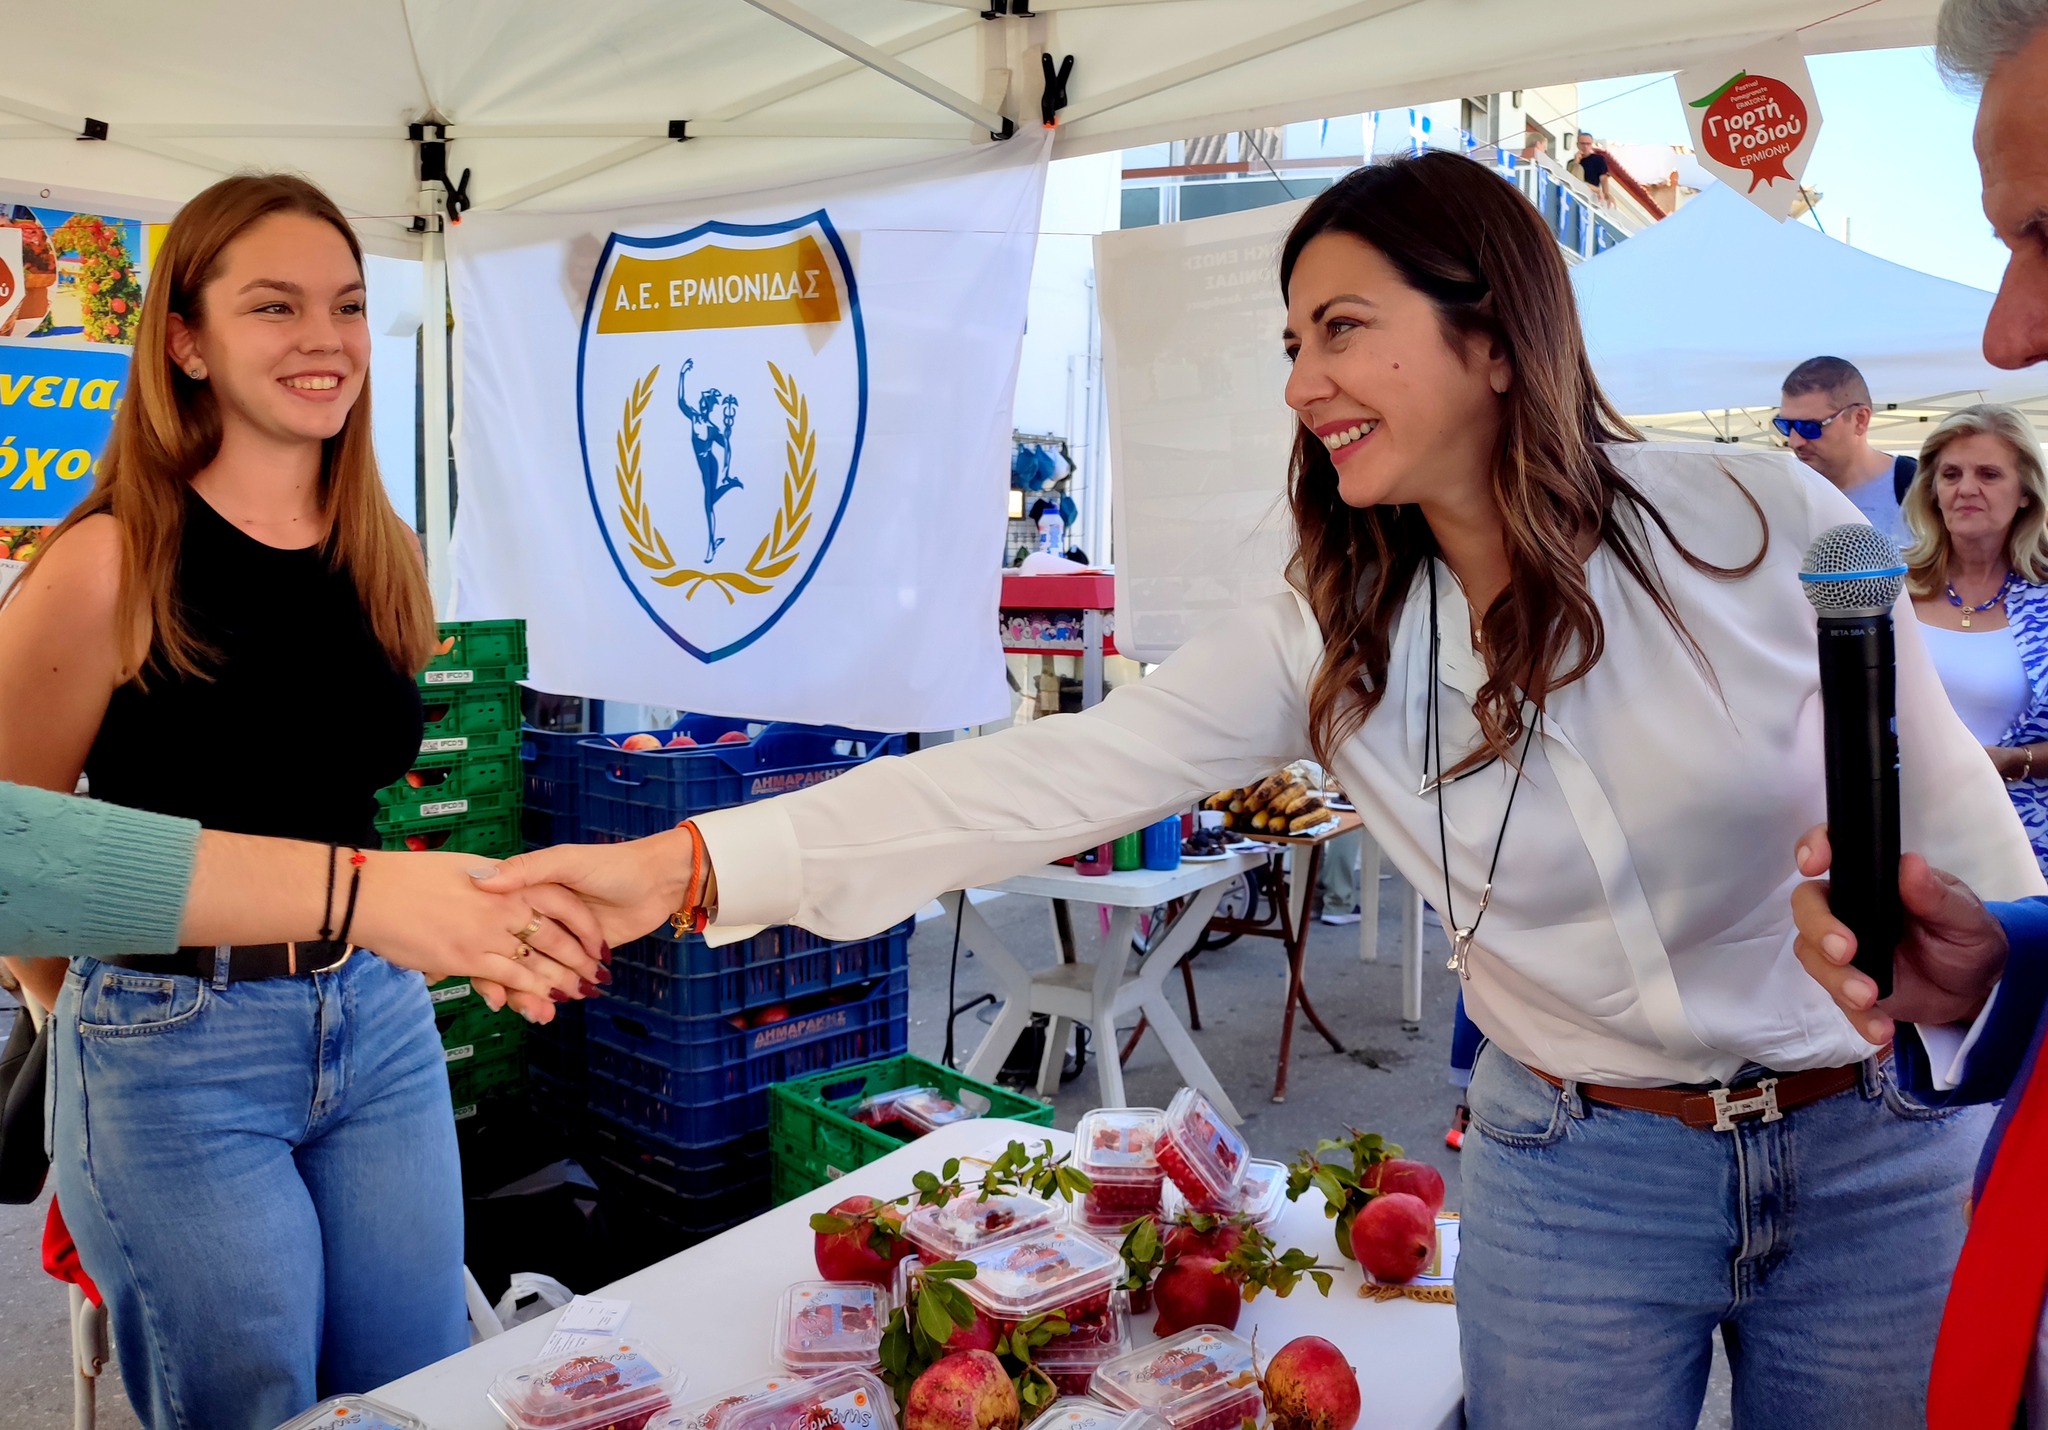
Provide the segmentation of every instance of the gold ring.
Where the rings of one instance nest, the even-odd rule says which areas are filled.
[[[542,925],[542,919],[536,914],[523,929],[514,934],[515,939],[524,945],[528,942],[532,935],[539,931]]]
[[[531,955],[534,951],[531,947],[522,944],[521,948],[515,953],[510,956],[515,960],[521,960]]]

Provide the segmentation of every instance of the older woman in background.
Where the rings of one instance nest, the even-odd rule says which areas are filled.
[[[1961,409],[1941,422],[1923,445],[1918,472],[1903,501],[1902,514],[1914,538],[1906,553],[1908,586],[1931,656],[1956,712],[1982,744],[2006,783],[2038,859],[2048,870],[2048,583],[2048,490],[2038,437],[2028,420],[2012,407],[1988,404]]]

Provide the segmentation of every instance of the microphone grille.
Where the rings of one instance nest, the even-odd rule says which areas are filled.
[[[1888,537],[1865,523],[1846,523],[1826,529],[1810,545],[1802,562],[1800,577],[1806,598],[1822,615],[1845,614],[1855,611],[1889,611],[1900,596],[1906,569],[1902,557]]]

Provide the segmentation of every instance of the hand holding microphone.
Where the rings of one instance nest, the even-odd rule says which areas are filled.
[[[1916,856],[1901,857],[1892,609],[1902,590],[1905,565],[1888,538],[1860,522],[1823,531],[1806,553],[1799,579],[1817,612],[1828,824],[1802,835],[1796,854],[1801,873],[1810,878],[1831,873],[1831,883],[1807,882],[1793,892],[1797,957],[1867,1039],[1879,1045],[1892,1037],[1894,1020],[1940,1025],[1974,1018],[2003,969],[2007,947],[2002,928],[1968,887]]]

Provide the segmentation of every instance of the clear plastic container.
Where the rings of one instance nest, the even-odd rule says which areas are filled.
[[[813,1281],[796,1282],[785,1291],[778,1314],[775,1348],[776,1359],[787,1368],[805,1375],[840,1367],[868,1368],[878,1364],[879,1345],[891,1308],[887,1293],[869,1283]]]
[[[278,1430],[430,1430],[426,1423],[400,1411],[361,1395],[343,1395],[327,1399],[281,1426]]]
[[[1257,1420],[1265,1409],[1249,1342],[1216,1326],[1197,1326],[1104,1364],[1094,1373],[1093,1393],[1110,1404],[1132,1410],[1149,1410],[1160,1416],[1171,1430],[1236,1430],[1245,1419]]]
[[[787,1390],[802,1380],[792,1372],[780,1375],[764,1377],[733,1387],[724,1392],[675,1409],[650,1421],[645,1430],[723,1430],[724,1423],[738,1407]]]
[[[1099,1400],[1084,1396],[1063,1396],[1046,1409],[1026,1430],[1168,1430],[1163,1421],[1147,1410],[1133,1411],[1110,1406]]]
[[[982,1202],[972,1191],[940,1206],[918,1206],[904,1220],[903,1232],[928,1263],[968,1257],[977,1250],[1055,1227],[1060,1218],[1060,1209],[1052,1203],[1029,1195],[997,1196]]]
[[[1247,1164],[1244,1180],[1239,1189],[1239,1212],[1250,1217],[1253,1223],[1262,1230],[1268,1230],[1278,1219],[1286,1204],[1287,1167],[1281,1162],[1252,1158]]]
[[[1054,1338],[1034,1354],[1034,1363],[1045,1371],[1063,1396],[1086,1396],[1090,1391],[1093,1373],[1101,1365],[1129,1352],[1131,1345],[1129,1318],[1123,1295],[1113,1295],[1106,1315],[1092,1323],[1076,1324],[1068,1334]]]
[[[658,1413],[668,1410],[684,1382],[666,1356],[642,1343],[621,1341],[604,1348],[560,1355],[507,1370],[498,1376],[489,1389],[489,1401],[513,1430],[642,1430]]]
[[[871,1371],[842,1368],[801,1379],[783,1391],[757,1399],[730,1410],[718,1430],[898,1430],[891,1394]]]
[[[894,1106],[897,1120],[921,1132],[929,1132],[951,1124],[976,1118],[982,1115],[977,1110],[947,1097],[933,1089],[919,1088],[898,1099]]]
[[[1184,1086],[1173,1098],[1163,1118],[1155,1154],[1162,1168],[1173,1181],[1193,1210],[1209,1213],[1234,1212],[1249,1156],[1246,1143],[1201,1092]]]
[[[1077,1206],[1074,1219],[1091,1231],[1114,1231],[1140,1216],[1161,1214],[1165,1175],[1156,1157],[1156,1144],[1165,1113],[1151,1108],[1117,1108],[1092,1110],[1082,1118],[1075,1132],[1075,1164],[1094,1184]]]
[[[976,1266],[976,1276],[956,1283],[990,1319],[1004,1329],[1035,1316],[1059,1311],[1075,1326],[1098,1322],[1108,1315],[1112,1293],[1124,1270],[1119,1251],[1090,1235],[1073,1229],[1058,1228],[984,1247],[964,1258]]]

